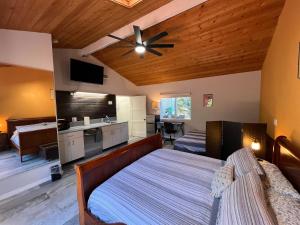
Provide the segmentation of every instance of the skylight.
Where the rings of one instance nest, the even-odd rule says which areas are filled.
[[[125,7],[130,8],[131,8],[141,2],[143,1],[141,0],[110,0]]]

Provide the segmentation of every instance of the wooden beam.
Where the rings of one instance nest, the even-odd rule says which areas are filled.
[[[139,26],[143,30],[153,26],[157,24],[167,20],[172,17],[177,15],[198,5],[208,0],[174,0],[169,3],[159,8],[140,18],[113,32],[112,34],[118,37],[125,38],[129,37],[129,36],[133,35],[133,25]],[[87,46],[81,50],[81,55],[87,55],[91,54],[108,46],[118,42],[118,40],[113,39],[109,37],[104,37]]]

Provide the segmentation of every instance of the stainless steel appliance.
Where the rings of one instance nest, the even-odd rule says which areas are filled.
[[[155,134],[155,115],[147,115],[146,118],[147,135],[147,136]]]

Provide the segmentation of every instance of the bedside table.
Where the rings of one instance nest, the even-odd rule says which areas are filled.
[[[8,134],[6,133],[0,133],[0,151],[8,150],[9,149],[8,142]]]

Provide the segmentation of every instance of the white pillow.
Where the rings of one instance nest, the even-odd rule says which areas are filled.
[[[46,129],[55,128],[57,127],[57,123],[55,122],[41,122],[43,123],[32,124],[28,125],[16,126],[16,130],[19,132],[28,132],[33,131]]]
[[[254,154],[250,148],[243,148],[233,153],[227,158],[226,163],[227,164],[235,165],[234,166],[234,173],[235,177],[240,177],[254,170],[255,171],[260,175],[265,175],[264,171],[263,170],[254,155]]]
[[[221,202],[221,206],[218,221],[219,225],[274,225],[276,224],[270,212],[266,202],[264,191],[259,175],[254,171],[253,171],[236,180],[223,192]]]
[[[290,196],[283,195],[271,189],[270,189],[266,191],[267,195],[267,196],[269,203],[275,214],[278,222],[278,225],[299,225],[300,223],[300,202],[296,199]]]
[[[259,162],[262,166],[265,172],[269,188],[281,194],[286,195],[292,196],[292,197],[297,199],[300,200],[300,194],[294,189],[292,185],[285,177],[281,172],[279,168],[274,164],[270,163],[266,161]]]
[[[216,198],[220,198],[222,193],[233,181],[233,170],[234,166],[230,164],[224,166],[219,168],[215,173],[212,181],[211,188],[212,188],[211,195]]]

